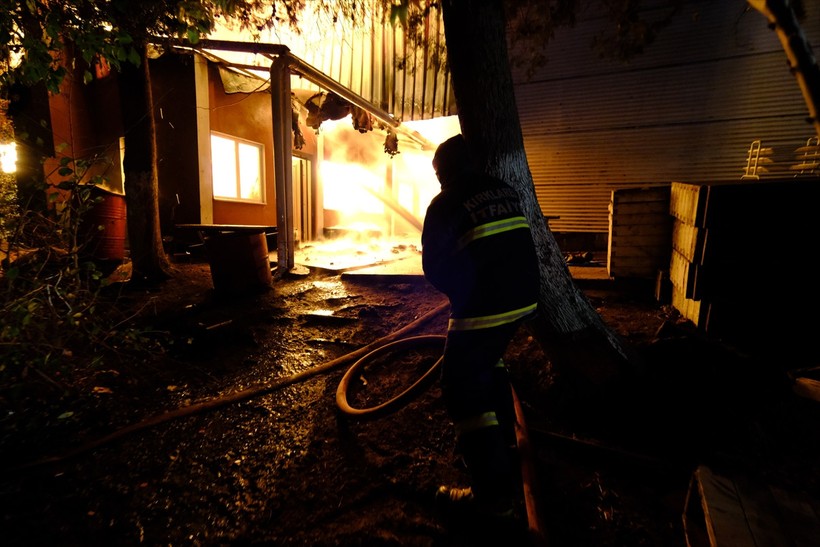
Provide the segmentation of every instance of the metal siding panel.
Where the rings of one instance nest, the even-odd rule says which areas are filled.
[[[444,43],[443,24],[438,10],[431,10],[427,28],[428,46],[418,51],[411,51],[408,40],[400,27],[396,28],[386,25],[384,29],[386,38],[384,41],[391,54],[389,58],[392,62],[389,74],[383,74],[375,77],[384,80],[393,115],[403,121],[411,121],[427,119],[451,114],[454,109],[454,101],[449,92],[451,85],[449,73],[441,64],[440,59],[435,53]],[[373,71],[378,70],[380,65],[373,65]]]
[[[406,52],[405,38],[401,27],[394,27],[388,23],[382,24],[382,3],[372,0],[368,9],[374,16],[363,26],[349,29],[344,21],[318,21],[304,27],[301,34],[295,34],[286,29],[274,29],[263,35],[262,42],[285,44],[294,55],[342,85],[403,121],[421,120],[455,113],[455,106],[449,73],[433,53],[444,45],[444,33],[440,10],[430,10],[428,26],[429,48],[422,51]],[[249,37],[221,28],[210,37],[220,39],[243,40]],[[320,90],[317,86],[302,78],[293,78],[292,89]],[[401,56],[409,52],[407,69],[400,66]],[[255,55],[248,53],[242,62],[252,64]]]
[[[660,30],[655,41],[646,47],[644,54],[636,56],[625,63],[605,60],[593,46],[594,37],[603,31],[610,33],[614,26],[606,16],[588,10],[579,16],[576,25],[570,28],[558,28],[546,51],[547,63],[533,78],[553,79],[557,73],[561,79],[613,72],[648,70],[661,66],[706,61],[715,58],[715,51],[731,49],[737,54],[765,51],[782,51],[776,39],[773,43],[767,33],[760,33],[760,27],[766,27],[767,23],[764,17],[749,7],[745,0],[725,0],[719,3],[713,0],[687,1],[668,26]],[[668,13],[669,8],[644,9],[642,15],[650,20],[658,19]],[[513,68],[514,79],[519,82],[527,80],[527,66]]]
[[[787,71],[785,54],[774,32],[768,28],[764,17],[755,11],[746,12],[746,1],[734,0],[714,6],[708,2],[689,3],[671,26],[662,30],[656,42],[628,66],[601,61],[587,45],[605,20],[600,18],[581,20],[576,28],[559,32],[550,47],[550,63],[529,81],[517,73],[516,94],[527,155],[537,194],[545,214],[561,216],[549,224],[558,232],[608,232],[609,197],[612,190],[673,181],[699,183],[740,180],[751,141],[762,138],[763,146],[774,148],[772,176],[789,174],[789,165],[795,161],[795,150],[814,134],[806,119],[808,112],[795,78]],[[803,25],[810,42],[820,43],[820,19],[814,18]]]

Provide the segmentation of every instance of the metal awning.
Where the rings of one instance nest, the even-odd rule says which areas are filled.
[[[364,110],[397,133],[419,144],[425,150],[434,150],[436,145],[415,131],[403,126],[401,122],[388,112],[354,92],[290,52],[286,45],[222,40],[202,40],[194,46],[175,46],[175,49],[182,51],[192,51],[225,69],[258,81],[270,83],[271,79],[270,74],[271,68],[276,59],[283,57],[291,74],[301,76],[325,91],[332,92],[354,105]],[[225,55],[220,55],[221,52],[231,52],[255,55],[257,59],[267,60],[267,65],[252,65],[231,60]]]
[[[435,145],[417,132],[405,127],[392,115],[349,89],[291,53],[287,46],[279,44],[217,40],[202,40],[194,46],[173,46],[176,51],[196,53],[226,69],[268,84],[272,99],[272,125],[274,148],[274,167],[277,202],[278,259],[277,270],[281,274],[294,268],[295,241],[293,215],[293,189],[291,165],[292,155],[292,136],[291,75],[297,75],[303,77],[325,91],[332,92],[355,106],[364,110],[381,122],[392,131],[414,141],[426,150],[435,150]],[[251,65],[230,60],[226,54],[231,52],[253,54],[255,59],[264,59],[265,65]]]

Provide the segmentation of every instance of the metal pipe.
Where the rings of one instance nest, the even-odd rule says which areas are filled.
[[[291,162],[292,136],[291,132],[292,114],[290,107],[290,77],[285,57],[281,56],[275,59],[270,68],[271,84],[272,119],[274,150],[274,170],[277,206],[277,273],[282,274],[294,268],[293,196]]]

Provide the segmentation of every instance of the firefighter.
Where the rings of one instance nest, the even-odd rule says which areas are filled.
[[[480,172],[463,135],[458,135],[445,141],[436,149],[432,164],[442,189],[427,208],[422,231],[422,261],[425,278],[449,299],[450,315],[442,365],[441,385],[443,400],[455,427],[457,453],[465,464],[471,480],[470,487],[440,486],[436,497],[450,507],[467,507],[479,513],[504,517],[513,515],[517,476],[512,472],[510,447],[515,443],[513,402],[509,380],[502,358],[521,322],[535,313],[539,287],[539,267],[531,233],[515,189],[498,179]]]

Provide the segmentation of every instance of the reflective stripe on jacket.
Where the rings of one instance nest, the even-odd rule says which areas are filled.
[[[451,317],[448,323],[448,330],[455,331],[473,330],[494,327],[520,320],[534,313],[537,307],[537,302],[521,308],[498,314],[488,316],[476,317],[457,318]]]
[[[539,265],[530,230],[516,191],[498,179],[486,175],[472,174],[458,179],[442,187],[442,192],[432,200],[425,217],[422,238],[422,255],[425,278],[450,299],[451,310],[450,330],[471,330],[491,327],[516,321],[535,311],[539,288]]]
[[[456,431],[456,436],[462,436],[467,433],[473,432],[486,427],[497,426],[499,425],[499,421],[495,412],[486,412],[471,418],[458,421],[453,424]]]
[[[465,247],[470,243],[480,238],[490,236],[507,231],[521,228],[529,230],[529,226],[524,216],[520,216],[492,222],[477,226],[471,229],[458,240],[457,248],[461,249]]]

